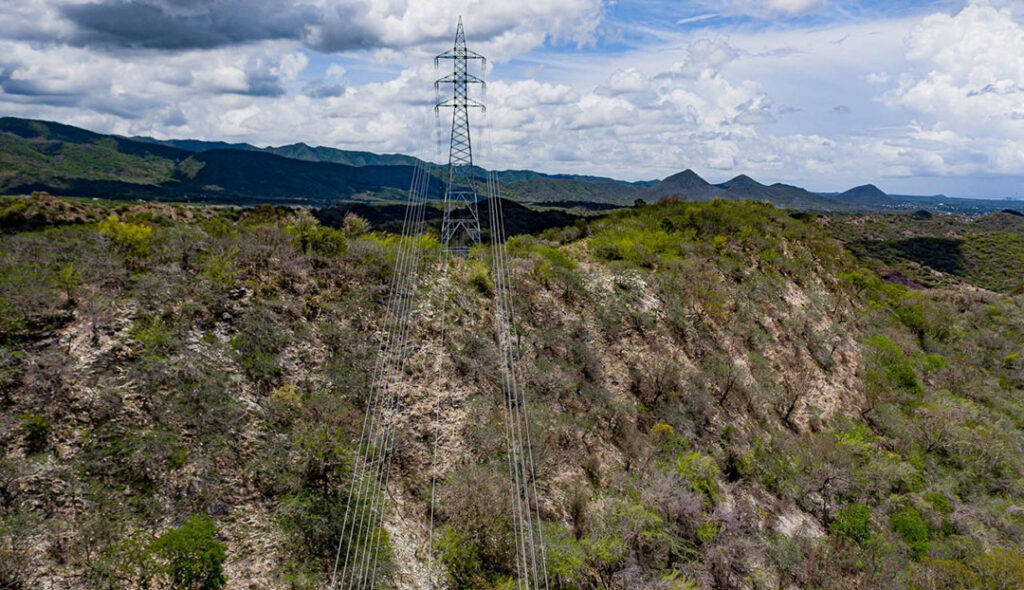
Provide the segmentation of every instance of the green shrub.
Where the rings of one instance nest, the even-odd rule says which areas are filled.
[[[867,347],[870,353],[866,380],[869,386],[883,391],[895,389],[917,396],[923,393],[923,388],[919,380],[916,367],[910,359],[906,358],[898,346],[890,339],[883,335],[877,335],[870,338],[867,342]]]
[[[232,247],[218,253],[212,253],[203,260],[202,269],[202,275],[217,287],[225,289],[233,287],[240,273],[237,261],[239,251],[237,247]]]
[[[567,529],[553,524],[544,528],[547,569],[552,582],[559,588],[574,590],[582,586],[587,578],[588,570],[587,557],[585,549],[581,542],[574,539]]]
[[[352,212],[347,212],[342,221],[342,231],[346,238],[355,238],[367,233],[370,229],[370,225],[366,219]]]
[[[186,519],[181,527],[167,531],[156,539],[152,545],[153,554],[164,563],[160,570],[169,577],[174,588],[192,590],[216,590],[226,585],[226,578],[223,573],[223,564],[226,558],[226,545],[216,539],[218,529],[211,517],[204,515],[193,515]]]
[[[78,286],[81,280],[80,274],[72,263],[67,263],[61,265],[57,270],[55,277],[56,286],[62,291],[70,304],[74,304]]]
[[[1019,353],[1012,353],[1005,356],[1003,360],[1003,365],[1005,369],[1010,370],[1014,369],[1020,364],[1020,360],[1021,356]]]
[[[476,262],[471,265],[470,270],[469,283],[482,295],[489,297],[493,296],[494,292],[494,284],[489,275],[487,267],[481,263]]]
[[[18,415],[22,425],[26,447],[29,452],[35,453],[40,452],[46,448],[47,440],[51,430],[51,424],[44,416],[32,413]]]
[[[678,473],[690,484],[693,491],[703,495],[707,502],[713,505],[717,503],[721,496],[721,492],[718,482],[719,469],[713,457],[696,452],[690,452],[679,457],[677,464]]]
[[[835,520],[830,525],[829,530],[832,535],[848,539],[862,546],[870,537],[871,531],[870,526],[871,512],[868,507],[858,504],[846,504],[836,514]]]
[[[708,546],[712,544],[719,531],[719,524],[712,520],[706,520],[699,525],[697,529],[697,538],[701,545]]]
[[[909,547],[912,559],[917,561],[929,553],[931,535],[929,526],[913,506],[908,506],[890,516],[890,529],[900,536]]]
[[[320,224],[315,219],[304,219],[297,224],[288,226],[284,229],[292,236],[300,250],[305,253],[311,252],[328,257],[342,256],[347,250],[347,240],[343,232]]]
[[[478,551],[477,545],[464,538],[455,529],[446,528],[435,542],[435,553],[447,571],[451,587],[458,590],[483,588],[488,586],[482,561]]]
[[[130,256],[137,258],[146,258],[150,254],[154,230],[150,225],[122,222],[116,214],[112,214],[99,223],[99,232],[109,238]]]
[[[237,230],[227,221],[220,217],[215,217],[208,220],[201,222],[200,225],[207,235],[214,238],[233,236],[237,235]]]
[[[947,515],[953,512],[953,504],[945,494],[935,491],[937,492],[929,492],[924,495],[925,500],[928,501],[932,508],[941,514]]]
[[[130,333],[133,339],[140,344],[145,354],[152,357],[160,357],[168,353],[172,347],[174,341],[173,334],[162,316],[145,316],[136,321]]]
[[[230,342],[236,353],[236,357],[244,372],[256,385],[265,390],[277,385],[282,372],[278,355],[287,347],[290,337],[284,325],[276,321],[276,316],[270,309],[257,308],[246,312],[239,320],[238,332]]]
[[[25,318],[16,310],[14,305],[6,298],[0,296],[0,343],[6,343],[14,341],[26,324]]]

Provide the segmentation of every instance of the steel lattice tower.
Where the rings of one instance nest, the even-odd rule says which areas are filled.
[[[468,97],[469,84],[484,84],[483,80],[468,72],[468,67],[470,60],[480,60],[481,64],[486,64],[484,57],[467,49],[462,21],[460,16],[453,48],[435,57],[435,67],[443,59],[451,59],[454,65],[452,74],[439,79],[435,83],[435,90],[442,84],[452,84],[453,90],[452,97],[436,103],[435,110],[449,107],[453,110],[442,227],[442,243],[452,253],[464,253],[472,245],[481,242],[481,233],[479,216],[477,182],[473,164],[469,117],[469,110],[473,108],[483,109],[485,105]]]

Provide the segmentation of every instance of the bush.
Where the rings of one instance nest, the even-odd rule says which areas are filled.
[[[26,448],[31,453],[38,453],[45,449],[51,428],[51,424],[43,415],[29,413],[18,416],[21,422],[24,433]]]
[[[278,356],[288,345],[290,337],[285,327],[279,323],[273,311],[265,308],[257,308],[248,311],[239,319],[238,332],[231,340],[231,344],[235,351],[238,361],[244,372],[260,389],[265,391],[278,384],[282,371]]]
[[[233,287],[240,273],[239,265],[237,261],[239,251],[237,247],[232,247],[217,253],[212,253],[203,259],[202,268],[202,275],[218,288],[227,289]]]
[[[342,231],[346,238],[354,238],[362,235],[366,233],[370,230],[370,225],[366,219],[352,212],[347,212],[342,221]]]
[[[847,504],[839,510],[829,528],[830,533],[835,536],[848,539],[862,546],[870,537],[870,525],[871,513],[869,507],[858,504]]]
[[[435,544],[435,550],[439,560],[446,568],[452,588],[459,590],[486,587],[487,583],[482,562],[477,545],[462,537],[456,530],[448,528],[440,536]]]
[[[187,518],[180,528],[169,530],[155,540],[152,545],[153,554],[164,563],[159,570],[169,577],[174,588],[193,590],[216,590],[226,585],[226,578],[223,573],[223,564],[226,558],[225,544],[216,539],[218,529],[211,517],[204,515],[194,515]]]
[[[680,476],[689,482],[693,491],[703,495],[708,503],[713,505],[717,503],[721,495],[721,491],[717,479],[719,472],[719,468],[712,457],[698,452],[689,452],[678,458],[677,467]]]
[[[913,560],[918,561],[930,552],[930,528],[916,509],[912,506],[908,506],[890,516],[890,528],[901,537],[908,546]]]
[[[115,213],[100,222],[99,229],[100,233],[108,237],[131,257],[138,258],[146,258],[150,254],[153,235],[153,229],[150,225],[122,222]]]
[[[488,298],[494,296],[494,284],[490,277],[486,266],[478,262],[471,265],[470,272],[469,283],[482,295]]]
[[[144,316],[136,321],[130,332],[132,337],[142,348],[146,356],[159,358],[169,353],[175,345],[175,335],[161,316]]]
[[[286,226],[286,231],[292,236],[300,250],[305,253],[311,252],[328,257],[342,256],[347,250],[347,240],[343,232],[322,225],[313,219],[303,219],[298,224]]]
[[[918,378],[917,370],[912,361],[906,357],[897,345],[889,337],[878,335],[870,338],[867,342],[867,347],[870,352],[866,381],[869,387],[881,392],[892,390],[902,391],[916,397],[923,393],[923,388]]]

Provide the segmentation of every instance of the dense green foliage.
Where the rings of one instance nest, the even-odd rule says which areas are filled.
[[[190,516],[179,528],[170,530],[157,537],[151,544],[152,553],[164,563],[160,570],[169,577],[171,585],[175,588],[194,590],[215,590],[224,586],[226,579],[221,568],[225,560],[225,544],[215,539],[217,527],[209,516]]]
[[[691,588],[1020,588],[1024,581],[1024,305],[1021,296],[976,288],[969,272],[916,288],[870,268],[877,262],[831,237],[845,226],[834,219],[795,217],[760,203],[661,203],[510,240],[524,379],[535,426],[534,451],[550,582],[553,589]],[[56,216],[42,230],[3,234],[0,245],[0,587],[124,588],[241,585],[306,588],[326,585],[339,539],[353,537],[344,520],[354,440],[358,435],[397,247],[394,235],[373,233],[354,218],[339,231],[325,228],[300,211],[148,205],[74,204],[75,223],[60,222],[58,203],[38,201]],[[403,370],[413,411],[395,442],[389,520],[379,574],[387,587],[422,569],[429,495],[438,498],[434,545],[438,574],[454,588],[512,588],[515,575],[502,409],[490,320],[495,296],[486,247],[450,267],[444,364],[452,380],[442,441],[448,462],[434,490],[429,489],[432,394],[440,323],[442,269],[433,261],[420,284],[413,346]],[[420,246],[436,258],[437,237],[428,233]]]

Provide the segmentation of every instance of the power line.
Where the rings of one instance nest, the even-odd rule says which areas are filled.
[[[373,588],[377,585],[388,506],[388,494],[398,421],[405,408],[401,385],[406,364],[419,277],[426,261],[423,250],[427,201],[431,176],[426,164],[418,164],[414,171],[388,293],[380,347],[371,379],[360,436],[353,457],[352,472],[330,582],[330,589],[361,590]],[[521,353],[514,343],[515,321],[511,290],[512,278],[505,242],[504,218],[496,175],[489,173],[482,180],[489,213],[491,245],[491,274],[494,284],[494,324],[501,361],[500,373],[509,475],[509,506],[519,587],[531,590],[548,589],[546,563],[526,395],[521,383]],[[428,544],[428,588],[434,589],[434,538],[443,397],[449,267],[468,254],[472,247],[481,243],[478,174],[473,162],[469,112],[484,105],[468,96],[471,85],[485,86],[483,80],[469,72],[470,62],[484,63],[484,57],[467,49],[461,17],[452,49],[437,56],[435,64],[451,59],[454,73],[439,79],[434,86],[452,84],[452,97],[437,101],[434,109],[452,108],[452,118],[441,230],[441,324],[436,366],[436,387],[433,417],[434,440],[431,454]]]

